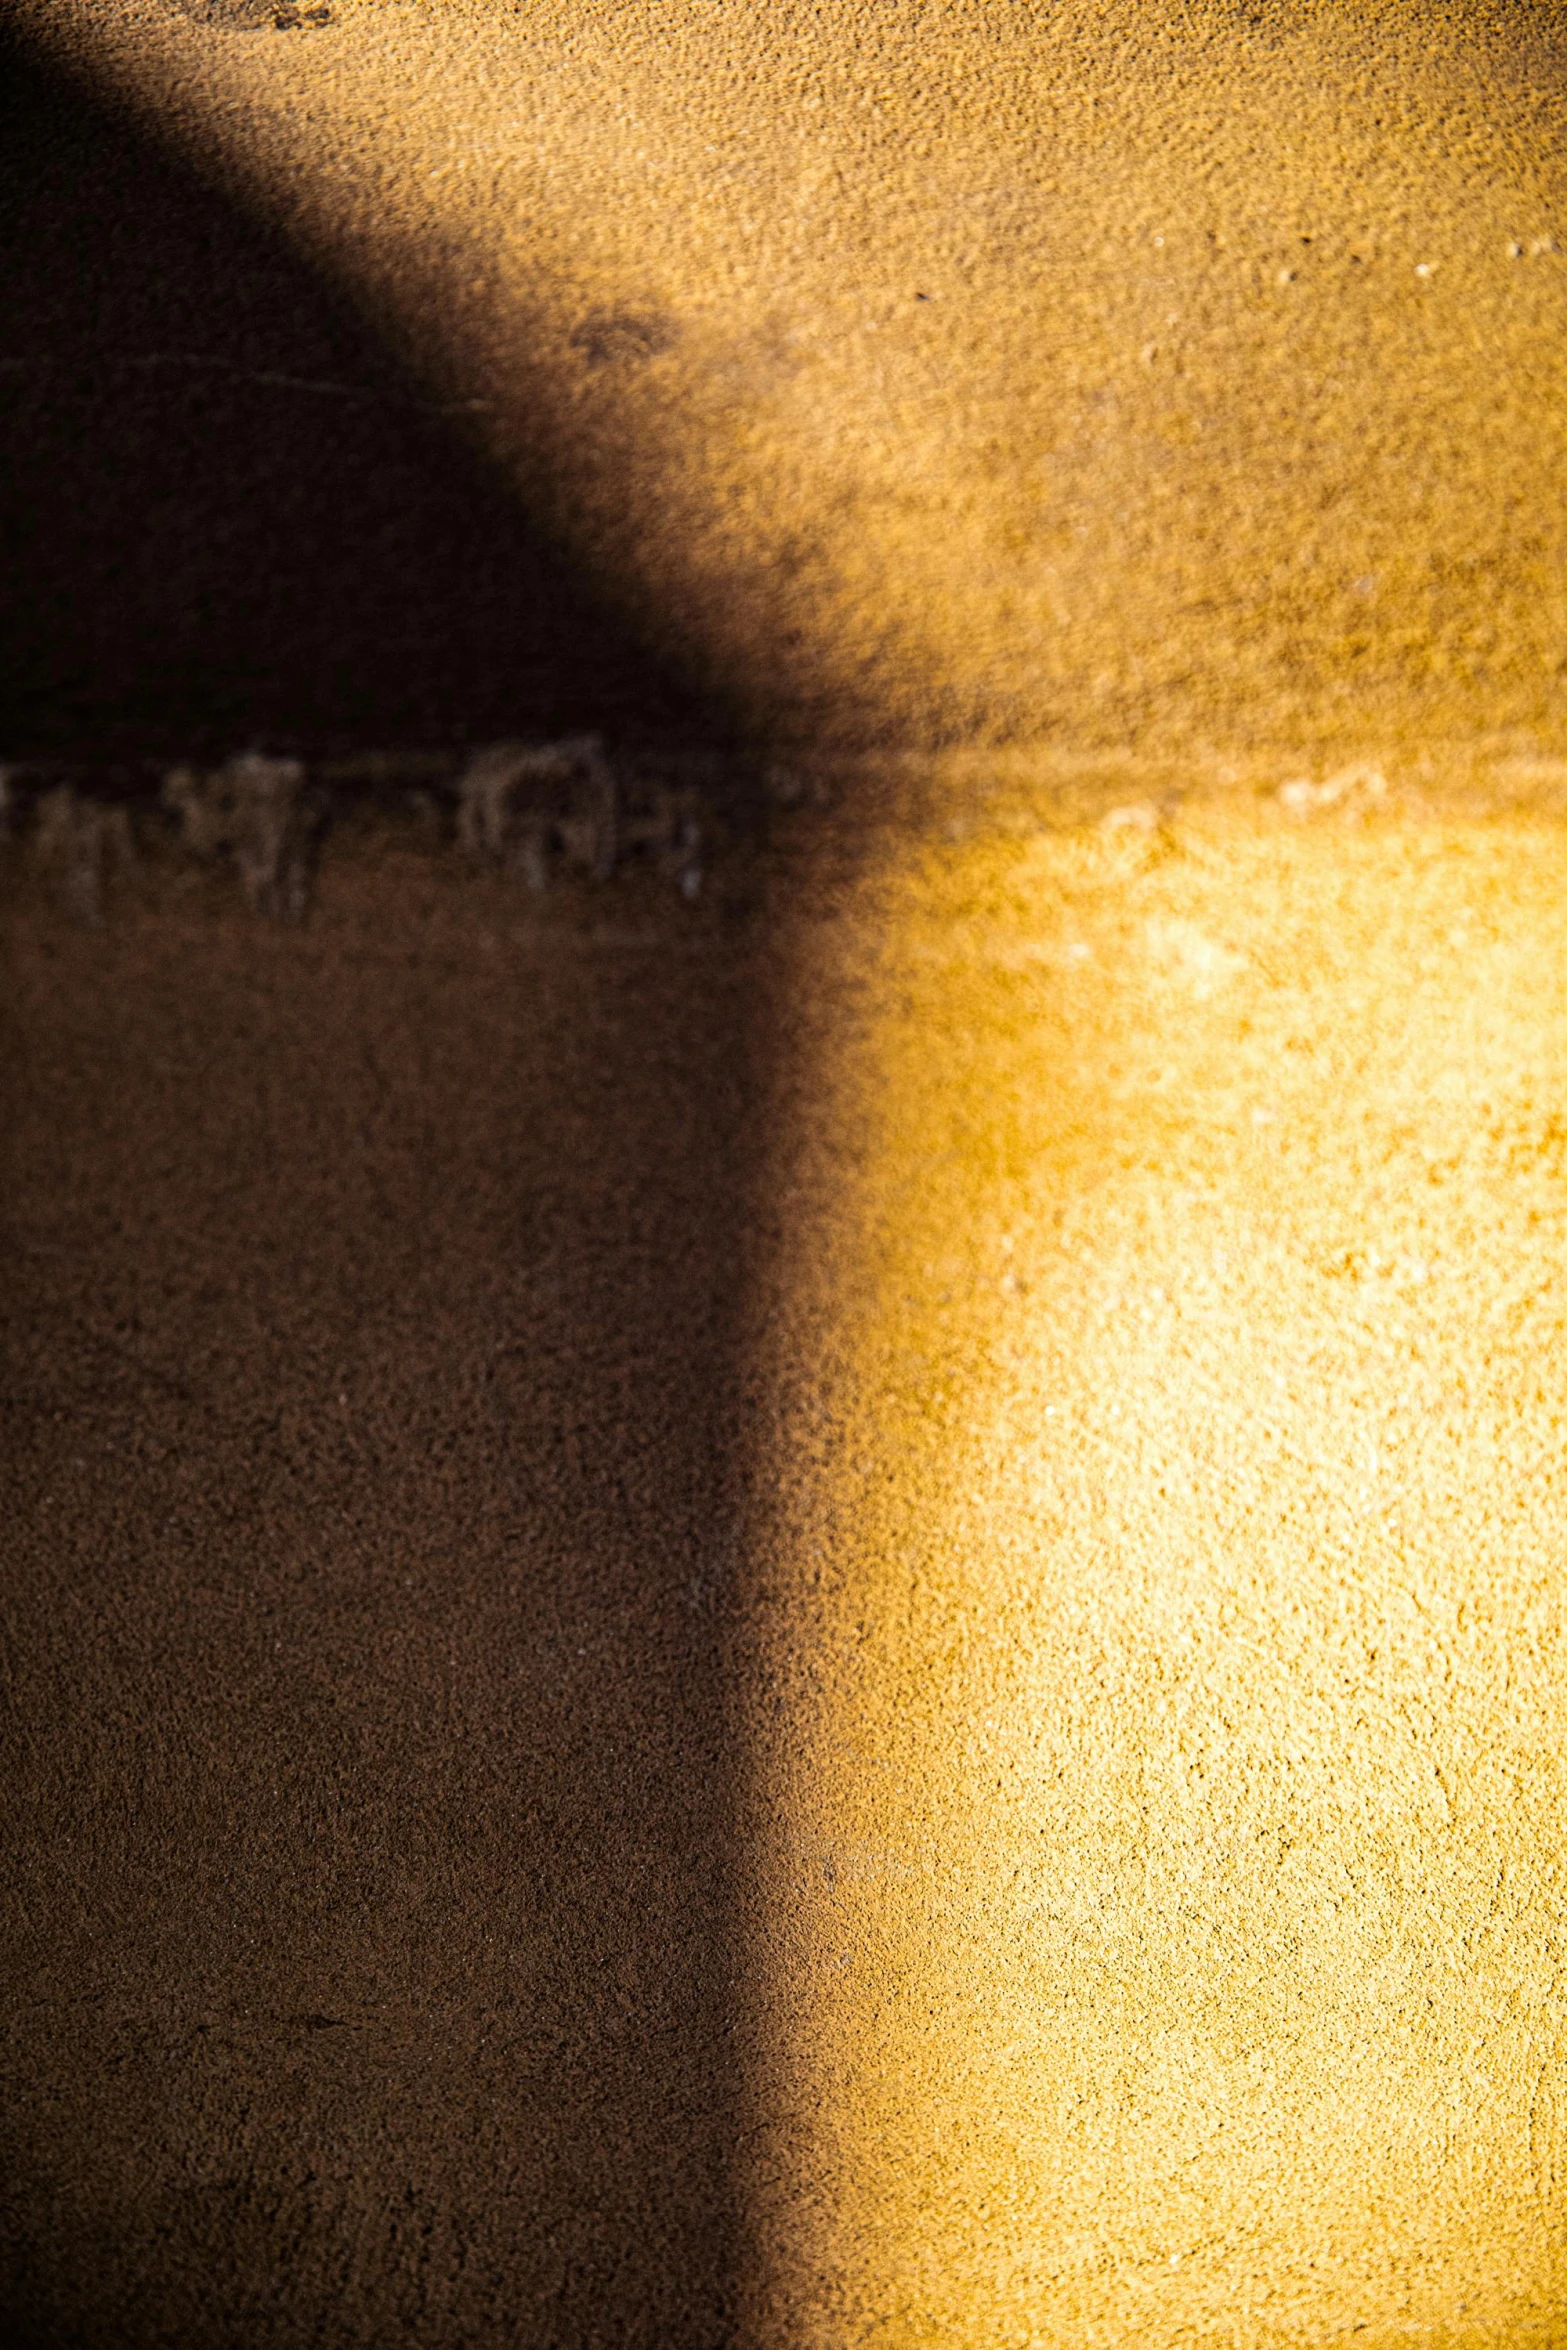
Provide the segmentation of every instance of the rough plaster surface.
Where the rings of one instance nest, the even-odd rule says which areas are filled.
[[[442,395],[417,381],[290,241],[214,191],[131,118],[12,39],[0,11],[0,417],[0,538],[19,555],[0,571],[0,757],[148,763],[223,758],[256,739],[315,752],[482,741],[527,727],[552,734],[679,725],[668,684],[505,488],[482,451],[454,432]]]
[[[8,1779],[5,2302],[24,2343],[876,2344],[1557,2345],[1567,2320],[1561,1931],[1564,859],[1559,817],[1346,800],[1300,813],[1273,799],[1009,825],[808,850],[693,910],[650,880],[537,903],[406,835],[330,842],[310,925],[269,929],[208,877],[142,865],[81,932],[11,868],[6,993]]]
[[[719,932],[621,891],[608,923],[518,919],[527,895],[396,843],[328,860],[315,919],[302,932],[259,921],[200,870],[114,897],[102,931],[73,927],[6,862],[3,1038],[5,1240],[0,1628],[6,1694],[0,2300],[8,2343],[79,2346],[671,2342],[726,2339],[736,2240],[738,1922],[726,1884],[739,1791],[703,1571],[735,1510],[738,1173],[747,1159],[746,989]]]
[[[1132,728],[1220,741],[1448,735],[1561,728],[1567,227],[1561,147],[1567,38],[1554,5],[1327,0],[1079,0],[726,7],[613,0],[335,0],[324,24],[305,11],[175,6],[171,0],[17,0],[14,17],[141,111],[340,270],[555,517],[584,561],[759,714],[810,734],[1120,739]]]
[[[1561,23],[1553,8],[574,9],[337,0],[328,21],[238,6],[19,4],[13,14],[334,269],[641,619],[786,733],[1126,744],[1124,806],[1061,825],[1077,769],[1014,773],[1033,820],[964,833],[982,757],[940,820],[802,854],[761,905],[522,917],[502,892],[361,842],[335,851],[306,937],[282,940],[162,876],[89,938],[18,896],[8,976],[13,1754],[10,2309],[28,2342],[913,2344],[1556,2345],[1566,2338],[1561,1836],[1562,828],[1544,807],[1561,730]],[[1502,779],[1494,804],[1402,790],[1421,764]],[[1201,765],[1235,803],[1172,804]]]
[[[773,2243],[799,2341],[1078,2344],[1556,2343],[1563,2339],[1561,1466],[1562,972],[1553,936],[1564,870],[1559,824],[1256,819],[1228,810],[1157,832],[1136,825],[906,854],[801,953],[819,988],[816,1115],[801,1122],[799,1179],[819,1205],[790,1236],[787,1329],[773,1368],[796,1413],[777,1490],[806,1740],[778,1753],[786,1819],[769,1894],[794,2091],[794,2170]]]

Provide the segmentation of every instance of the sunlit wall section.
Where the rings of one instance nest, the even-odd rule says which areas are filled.
[[[793,1700],[758,1726],[776,1804],[767,1993],[775,2060],[759,2162],[760,2338],[797,2343],[1132,2345],[1559,2341],[1567,2303],[1567,2019],[1560,1982],[1567,1693],[1562,1676],[1567,1230],[1567,833],[1548,824],[1357,812],[1353,778],[1337,806],[1160,822],[1147,806],[1068,832],[899,853],[797,944],[819,1038],[813,1097],[821,1135],[791,1180],[793,1305],[778,1329],[779,1676]]]
[[[861,0],[810,8],[785,0],[344,0],[296,11],[231,0],[10,0],[9,16],[163,130],[342,277],[599,583],[753,717],[807,740],[1366,743],[1513,729],[1562,747],[1567,463],[1567,35],[1556,7],[1480,0]]]

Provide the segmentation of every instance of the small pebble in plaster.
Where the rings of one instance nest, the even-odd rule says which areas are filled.
[[[1160,812],[1152,802],[1141,802],[1112,808],[1102,819],[1102,828],[1108,832],[1124,830],[1152,832],[1158,828],[1160,821]]]
[[[1303,778],[1291,780],[1280,787],[1276,795],[1280,804],[1292,815],[1301,816],[1344,802],[1379,802],[1387,795],[1387,783],[1380,771],[1366,766],[1346,769],[1319,783]]]

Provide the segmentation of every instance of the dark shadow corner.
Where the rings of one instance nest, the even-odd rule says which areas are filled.
[[[33,64],[0,31],[0,245],[4,279],[0,363],[6,458],[0,485],[0,757],[123,760],[207,756],[245,743],[323,751],[426,746],[532,731],[732,738],[732,715],[655,655],[585,585],[423,387],[399,369],[345,302],[291,251],[124,124]]]

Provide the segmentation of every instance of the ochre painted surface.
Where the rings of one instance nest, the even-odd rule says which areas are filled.
[[[275,11],[183,0],[23,0],[13,13],[324,254],[407,344],[633,609],[770,721],[813,736],[1302,742],[1307,735],[1386,754],[1391,740],[1519,730],[1562,740],[1567,222],[1562,149],[1567,33],[1547,3],[1107,0],[723,6],[638,0],[333,0],[330,23],[273,30]]]
[[[761,1014],[732,1015],[748,1191],[726,1235],[686,1186],[667,1225],[712,1283],[748,1282],[720,1361],[667,1319],[631,1220],[641,1319],[622,1328],[597,1224],[582,1236],[596,1309],[592,1426],[620,1461],[658,1373],[644,1520],[669,1687],[696,1670],[690,1624],[717,1616],[742,1756],[720,1836],[667,1745],[655,1814],[657,1905],[623,1984],[573,1997],[542,1894],[525,1919],[572,2068],[527,2074],[534,2149],[474,2224],[496,2277],[534,2219],[528,2305],[546,2330],[561,2240],[570,2306],[646,2340],[685,2322],[656,2245],[723,2265],[662,2199],[732,2192],[740,2338],[786,2345],[1529,2345],[1567,2339],[1561,1937],[1564,845],[1556,820],[1374,791],[1157,809],[1185,754],[1312,787],[1354,749],[1390,775],[1482,757],[1543,781],[1562,746],[1564,235],[1561,16],[1551,7],[534,7],[337,0],[330,24],[277,33],[235,9],[27,0],[17,15],[266,209],[356,289],[630,607],[786,734],[899,743],[1010,737],[1127,754],[1127,821],[862,842],[835,881],[819,862],[779,920]],[[498,1535],[482,1605],[437,1673],[421,1761],[465,1819],[441,1725],[481,1724],[463,1946],[496,2015],[513,1986],[483,1953],[484,1885],[516,1909],[489,1773],[514,1724],[498,1658],[521,1621],[578,1604],[575,1549],[544,1599],[511,1588]],[[625,2029],[678,1943],[685,1852],[703,1858],[703,1937],[733,2036],[714,2088],[702,2009],[679,2008],[667,2076],[604,2055],[600,1995]],[[511,1232],[506,1151],[544,1196],[564,1178],[529,1122],[521,1075],[493,1112],[478,1204],[440,1210],[454,1272]],[[608,985],[593,1034],[573,1032],[560,965],[540,1096],[571,1104],[573,1071],[637,1067],[635,986]],[[459,1295],[449,1361],[560,1320],[570,1267],[499,1315]],[[726,1442],[753,1465],[751,1499],[712,1582],[692,1507]],[[388,2090],[341,2087],[383,2184],[418,2066],[392,2054]],[[665,1033],[688,1149],[715,1074],[678,1041],[701,996],[671,981]],[[478,2027],[446,2090],[492,2180],[502,2175]],[[572,1820],[585,1883],[595,1819],[639,1818],[635,1738]],[[371,2340],[401,2239],[365,2224],[352,2338]],[[636,1913],[637,1829],[617,1827],[594,1959]],[[610,1544],[614,1666],[636,1698],[635,1561]],[[664,1101],[652,1079],[603,1179],[619,1214]],[[463,1034],[484,958],[454,919],[440,1022]],[[525,1536],[559,1558],[560,1512],[606,1490],[579,1454]],[[527,1755],[547,1828],[552,1669],[533,1662]],[[507,2304],[448,2252],[446,2309],[500,2334]],[[696,1461],[680,1450],[690,1361],[725,1388]],[[418,1231],[420,1164],[392,1134],[391,1223]],[[421,1419],[392,1329],[376,1359],[416,1449]],[[358,1974],[367,2012],[399,1963],[392,1930]],[[405,1508],[450,1534],[405,1454]],[[404,1036],[397,1099],[434,1099]],[[286,980],[285,1069],[309,1021]],[[552,1425],[552,1388],[528,1371],[525,1407]]]
[[[248,916],[233,878],[145,860],[89,931],[28,885],[26,848],[0,857],[0,1077],[6,1273],[0,1284],[0,1600],[5,1798],[0,1824],[0,2331],[15,2350],[212,2350],[633,2342],[702,2350],[724,2337],[736,2238],[736,1976],[745,1952],[729,1886],[738,1783],[705,1568],[735,1537],[736,1363],[753,991],[726,928],[652,883],[582,907],[483,882],[405,823],[370,839],[335,836],[303,931]]]
[[[791,1404],[779,1453],[777,1647],[792,1660],[793,1728],[762,1742],[781,1795],[765,1890],[783,2047],[777,2186],[764,2193],[777,2343],[1096,2345],[1559,2344],[1567,2326],[1567,2104],[1559,1962],[1564,1890],[1563,1489],[1567,841],[1557,821],[1335,811],[1296,818],[1275,806],[903,852],[796,943],[818,1001],[803,1064],[775,1380]]]

